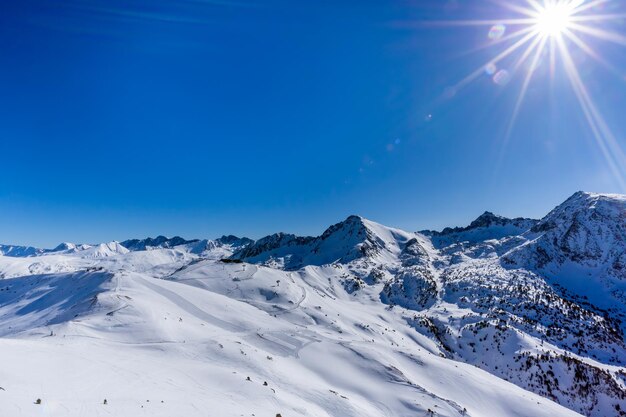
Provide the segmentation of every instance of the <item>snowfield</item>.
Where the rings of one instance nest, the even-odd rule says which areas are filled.
[[[506,219],[487,212],[466,228],[406,233],[352,215],[317,238],[278,234],[254,241],[229,235],[215,240],[151,239],[88,245],[63,244],[53,250],[0,246],[0,405],[0,416],[322,416],[411,417],[418,416],[475,417],[578,416],[609,417],[626,415],[626,347],[623,336],[625,307],[622,289],[626,280],[626,196],[578,193],[541,220]]]

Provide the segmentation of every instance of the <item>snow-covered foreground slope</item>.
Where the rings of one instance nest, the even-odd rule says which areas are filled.
[[[1,316],[4,323],[13,323],[14,334],[0,339],[2,358],[0,415],[22,416],[45,415],[64,416],[95,415],[135,416],[275,415],[294,416],[402,416],[427,415],[429,409],[441,416],[564,416],[577,414],[475,368],[442,358],[434,352],[431,342],[402,323],[402,319],[380,305],[357,303],[331,285],[315,273],[303,279],[272,270],[238,271],[236,267],[224,266],[222,278],[197,277],[194,286],[154,278],[140,273],[122,272],[114,274],[98,272],[50,277],[37,276],[2,281],[10,288],[2,296]],[[255,281],[258,273],[261,285],[282,280],[275,292],[286,298],[275,306],[266,305],[261,309],[224,295],[240,282]],[[301,293],[297,305],[287,301],[291,292]],[[74,305],[90,306],[88,310],[75,310]],[[203,289],[203,281],[215,291]]]
[[[63,244],[52,250],[14,249],[0,260],[0,329],[0,416],[162,415],[307,416],[571,416],[613,417],[626,414],[626,349],[622,325],[626,307],[623,299],[626,201],[625,197],[578,193],[541,220],[507,219],[486,212],[468,227],[416,233],[389,228],[356,216],[332,226],[317,238],[278,234],[254,241],[229,235],[216,240],[148,239],[93,245]]]

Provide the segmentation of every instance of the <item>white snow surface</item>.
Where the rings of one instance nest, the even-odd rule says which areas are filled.
[[[507,233],[501,221],[496,232],[465,230],[452,240],[390,228],[353,215],[314,239],[279,234],[244,247],[213,241],[196,241],[178,246],[129,250],[117,242],[95,245],[64,245],[52,251],[28,250],[20,256],[0,256],[0,416],[276,416],[451,417],[618,416],[625,404],[626,349],[617,324],[620,298],[615,297],[612,311],[604,313],[584,300],[580,286],[567,290],[567,278],[552,263],[549,275],[517,254],[513,265],[504,258],[520,251],[555,229],[520,231],[520,221]],[[601,216],[603,229],[620,232],[625,197],[585,194],[591,198],[611,199],[610,213]],[[619,242],[612,240],[601,256],[619,260]],[[572,257],[586,273],[598,271],[598,264]],[[593,279],[611,286],[617,278],[591,275]]]
[[[323,278],[325,274],[318,270],[297,275],[262,267],[220,265],[210,262],[182,275],[179,283],[134,272],[88,272],[54,275],[39,275],[5,280],[0,311],[4,336],[0,341],[2,359],[0,415],[15,416],[53,415],[58,416],[101,415],[134,416],[273,415],[294,416],[408,416],[434,409],[441,416],[469,416],[526,416],[577,415],[554,403],[497,378],[474,367],[445,359],[431,352],[430,342],[402,323],[402,318],[375,302],[354,301]],[[268,302],[272,295],[259,293],[264,289],[277,293],[275,305]]]

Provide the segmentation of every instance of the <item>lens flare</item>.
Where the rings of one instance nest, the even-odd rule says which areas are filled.
[[[493,76],[497,71],[497,67],[494,63],[490,63],[486,65],[485,70],[485,71],[488,75]]]
[[[494,75],[493,79],[494,83],[498,85],[503,86],[509,83],[511,76],[509,72],[504,69],[499,71]]]
[[[492,40],[498,40],[502,38],[505,35],[506,31],[506,26],[502,24],[498,24],[493,26],[490,30],[488,34],[488,38]]]

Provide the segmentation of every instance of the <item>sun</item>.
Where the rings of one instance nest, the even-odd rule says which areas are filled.
[[[555,4],[549,4],[540,9],[537,13],[535,20],[535,31],[545,37],[560,37],[565,31],[569,29],[572,23],[572,18],[575,10],[570,3],[557,3]]]
[[[475,49],[480,50],[489,48],[493,50],[491,58],[461,80],[446,89],[445,97],[452,97],[471,82],[487,75],[500,89],[517,79],[520,90],[512,110],[502,142],[504,148],[513,130],[524,101],[533,81],[540,83],[542,73],[547,81],[546,88],[556,88],[555,78],[564,74],[577,98],[583,115],[596,142],[606,161],[607,165],[620,187],[626,191],[626,152],[604,119],[586,83],[590,81],[588,68],[582,72],[583,66],[598,64],[619,77],[621,83],[625,79],[623,69],[602,55],[602,43],[609,43],[626,48],[626,0],[482,0],[501,7],[503,14],[501,18],[433,22],[438,25],[449,26],[488,26],[486,43]]]

